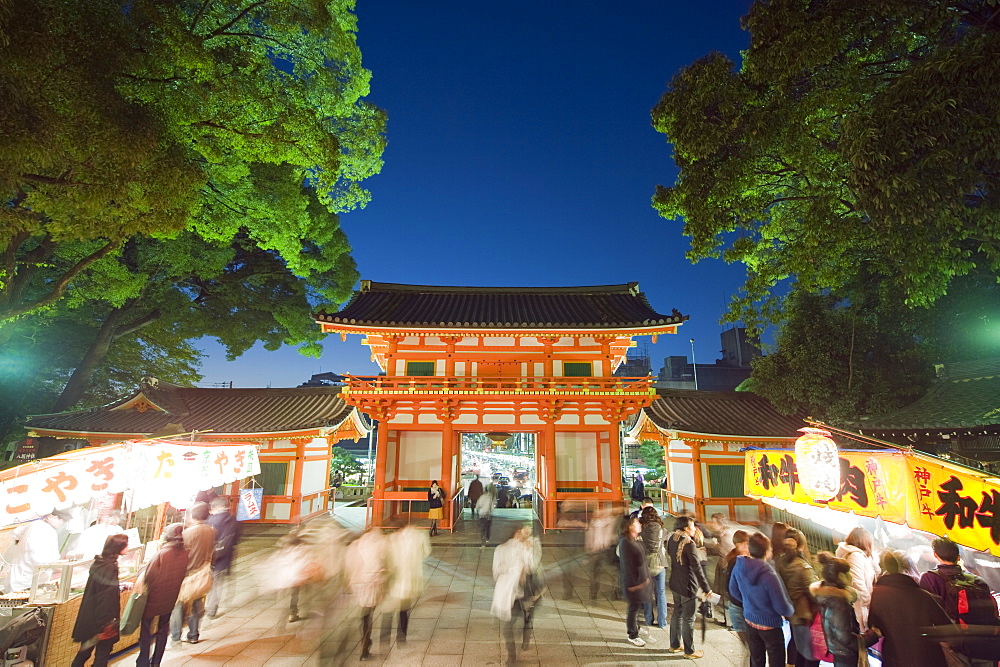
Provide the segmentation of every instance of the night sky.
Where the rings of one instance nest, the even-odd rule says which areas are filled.
[[[615,284],[637,281],[653,307],[663,314],[674,308],[691,317],[676,336],[664,336],[656,346],[639,336],[639,350],[647,343],[655,374],[667,355],[689,356],[694,337],[698,364],[711,363],[719,356],[720,315],[744,276],[742,268],[711,259],[692,266],[684,255],[689,246],[680,222],[661,219],[649,204],[656,184],[673,185],[677,172],[664,136],[652,130],[649,114],[674,72],[713,50],[721,51],[736,59],[749,42],[738,21],[749,9],[750,0],[630,2],[411,2],[360,0],[358,39],[366,67],[373,72],[370,100],[388,112],[388,141],[382,173],[366,182],[373,200],[365,209],[342,216],[362,278],[380,282],[483,286],[561,286]],[[234,362],[226,363],[222,347],[207,342],[203,386],[232,381],[235,387],[296,386],[317,372],[377,373],[357,335],[342,343],[336,334],[327,338],[321,359],[304,358],[292,347],[269,353],[258,347]]]

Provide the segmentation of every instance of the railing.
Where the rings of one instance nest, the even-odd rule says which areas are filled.
[[[598,511],[611,509],[620,514],[626,513],[628,506],[627,501],[619,501],[596,499],[562,499],[558,500],[546,499],[541,493],[535,492],[533,505],[536,517],[542,526],[543,532],[550,530],[575,530],[586,529],[590,522]],[[555,519],[553,525],[546,525],[547,509]]]
[[[491,394],[496,393],[509,394],[513,393],[528,394],[573,394],[616,395],[625,394],[648,395],[653,391],[650,377],[512,377],[408,376],[391,377],[379,376],[348,376],[347,392],[353,394],[406,394],[410,393],[433,394]]]
[[[458,523],[463,519],[463,510],[464,510],[467,498],[464,486],[451,498],[451,515],[452,519],[451,526],[451,532],[454,532]]]
[[[658,499],[660,513],[675,515],[682,510],[690,510],[704,520],[709,520],[710,514],[721,511],[727,514],[730,519],[739,523],[762,524],[766,519],[766,510],[760,501],[750,498],[698,498],[688,495],[676,493],[667,489],[653,488],[647,488],[645,493],[653,499],[655,504]],[[757,509],[757,515],[756,519],[743,516],[737,516],[737,506],[744,507],[753,507]]]
[[[366,527],[374,525],[385,528],[396,528],[411,524],[420,527],[430,528],[426,510],[414,511],[411,506],[415,503],[427,504],[426,498],[368,498],[366,505]],[[453,511],[454,497],[451,503],[445,503],[444,517],[438,521],[438,530],[454,530]]]
[[[344,485],[338,488],[336,499],[339,502],[352,502],[367,498],[372,494],[374,487],[370,485],[363,486]]]

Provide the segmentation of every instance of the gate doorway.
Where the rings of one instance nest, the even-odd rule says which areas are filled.
[[[536,482],[536,434],[532,432],[509,433],[505,432],[461,433],[461,480],[463,497],[468,498],[469,485],[477,478],[485,488],[492,483],[496,490],[495,509],[530,509],[533,505]],[[463,505],[462,518],[467,519],[472,517],[472,508],[467,501]]]

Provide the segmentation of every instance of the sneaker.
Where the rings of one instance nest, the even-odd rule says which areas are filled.
[[[683,649],[679,647],[670,647],[666,649],[668,653],[677,654],[682,653]]]
[[[699,650],[692,653],[685,653],[683,657],[690,659],[698,659],[704,657],[704,651]]]
[[[631,637],[627,639],[633,645],[641,647],[641,646],[645,646],[646,642],[642,638],[638,637],[632,638]]]

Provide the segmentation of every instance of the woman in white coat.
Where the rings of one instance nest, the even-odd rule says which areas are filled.
[[[532,625],[532,617],[535,606],[543,591],[543,584],[537,571],[541,558],[541,546],[538,539],[532,537],[531,528],[526,526],[517,530],[512,538],[495,549],[493,564],[493,574],[496,584],[491,609],[492,614],[505,622],[505,633],[509,661],[516,662],[516,650],[513,639],[513,627],[516,617],[512,612],[519,607],[524,620],[522,635],[522,650],[528,647]]]
[[[867,629],[867,623],[868,611],[875,580],[880,572],[877,558],[874,552],[874,544],[872,535],[864,528],[856,527],[848,535],[844,542],[839,543],[836,552],[836,557],[846,560],[850,566],[851,586],[858,594],[858,598],[854,603],[855,614],[862,632]]]
[[[388,539],[387,559],[388,579],[388,597],[391,601],[393,609],[398,610],[399,620],[397,639],[400,643],[405,643],[407,638],[408,622],[410,612],[425,589],[425,580],[423,567],[424,561],[431,553],[431,546],[428,533],[411,525],[407,525],[394,533]],[[391,630],[392,613],[387,610],[383,613],[382,630],[383,639],[387,640]]]
[[[370,528],[349,547],[347,568],[350,572],[350,588],[362,613],[362,636],[361,659],[368,658],[371,645],[372,617],[374,610],[382,600],[385,592],[386,576],[385,556],[388,544],[385,536],[376,528]]]

